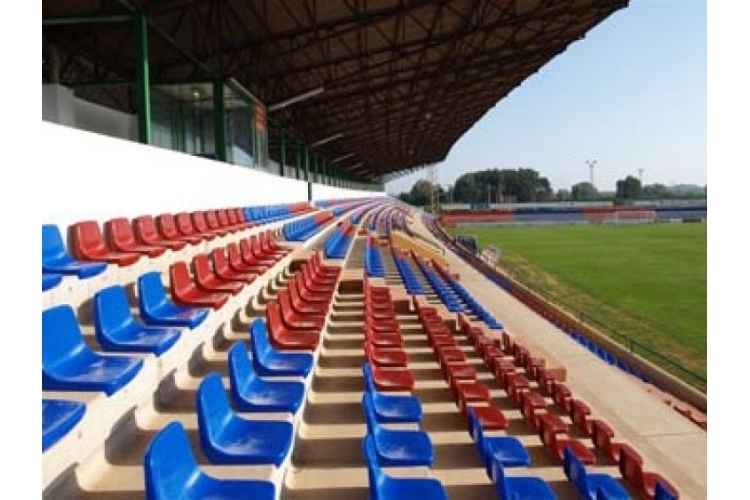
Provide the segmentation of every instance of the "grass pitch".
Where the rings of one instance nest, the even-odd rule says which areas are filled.
[[[645,351],[652,350],[678,362],[687,369],[706,379],[707,367],[707,224],[630,224],[618,225],[491,227],[465,227],[451,230],[452,234],[472,234],[477,236],[481,249],[492,244],[501,250],[500,266],[521,282],[585,320],[622,343],[617,333],[637,341],[634,351],[651,359],[692,384],[695,379],[670,369]]]

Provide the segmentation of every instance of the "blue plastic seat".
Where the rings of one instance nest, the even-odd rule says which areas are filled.
[[[521,442],[516,438],[512,436],[485,436],[481,421],[476,415],[470,406],[468,412],[472,438],[474,439],[477,449],[485,465],[488,476],[491,477],[492,465],[495,462],[499,462],[504,468],[511,467],[525,467],[529,466],[531,462],[531,458],[528,452]]]
[[[305,397],[305,387],[302,382],[294,381],[286,381],[262,379],[255,371],[249,358],[247,349],[243,341],[236,341],[230,349],[228,357],[230,385],[233,401],[239,411],[274,412],[284,412],[297,413]]]
[[[661,482],[657,482],[654,489],[654,500],[678,500],[679,497],[667,489]]]
[[[46,291],[51,289],[57,286],[62,282],[63,276],[59,274],[53,273],[49,273],[42,271],[42,291]]]
[[[292,423],[280,420],[274,421],[248,420],[238,416],[232,409],[219,373],[213,372],[204,378],[199,387],[196,398],[199,432],[203,452],[210,461],[217,464],[272,464],[278,467],[283,463],[291,449],[294,431]]]
[[[144,321],[148,324],[166,326],[181,326],[194,328],[202,323],[209,313],[209,308],[194,308],[178,306],[168,298],[159,273],[152,271],[139,276],[137,281],[138,289],[138,302],[140,314]]]
[[[362,370],[365,380],[365,392],[362,397],[371,399],[370,404],[374,411],[377,421],[381,423],[420,423],[422,419],[422,407],[420,401],[416,396],[408,395],[385,394],[376,389],[372,376],[370,363],[363,363]]]
[[[503,465],[499,462],[493,462],[491,470],[491,478],[500,499],[529,500],[555,500],[557,497],[547,482],[538,477],[530,476],[506,476]]]
[[[314,358],[312,354],[307,352],[288,352],[276,350],[270,343],[265,321],[261,318],[256,318],[251,325],[250,331],[251,341],[252,362],[255,370],[260,376],[298,376],[307,377],[313,368]]]
[[[65,246],[59,228],[53,224],[47,224],[42,226],[42,268],[43,272],[56,273],[67,275],[74,275],[82,279],[91,277],[100,274],[106,270],[108,264],[104,262],[86,262],[72,258]]]
[[[96,339],[105,351],[126,352],[150,352],[158,356],[165,352],[179,340],[181,332],[180,328],[175,328],[156,326],[147,326],[140,323],[133,317],[125,289],[120,285],[113,285],[97,292],[94,297],[94,318]]]
[[[103,391],[108,395],[114,394],[136,376],[143,365],[143,359],[111,355],[103,355],[90,349],[85,342],[73,310],[69,305],[61,305],[42,311],[42,390]]]
[[[384,466],[432,466],[434,459],[434,450],[430,439],[427,433],[421,430],[399,429],[390,429],[385,427],[377,421],[370,399],[363,398],[362,403],[365,414],[368,434],[372,436],[379,463]]]
[[[273,500],[276,495],[274,484],[268,481],[239,479],[219,479],[208,475],[200,467],[196,460],[183,425],[178,422],[171,422],[155,436],[149,444],[144,459],[146,498],[151,500]]]
[[[382,470],[372,436],[366,435],[363,442],[363,451],[368,470],[369,492],[369,500],[447,500],[448,496],[446,491],[439,479],[431,478],[400,478],[389,476]]]
[[[567,445],[564,450],[564,471],[566,475],[576,488],[582,498],[589,500],[601,500],[605,499],[614,500],[627,500],[631,498],[625,489],[618,481],[608,474],[604,473],[589,473],[584,464],[571,450]]]
[[[83,419],[86,409],[85,403],[73,401],[64,400],[42,399],[42,451],[44,452],[55,444],[66,435]]]

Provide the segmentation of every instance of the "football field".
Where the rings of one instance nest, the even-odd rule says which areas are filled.
[[[450,230],[452,234],[471,234],[477,237],[480,248],[494,245],[501,251],[500,266],[520,281],[621,343],[624,337],[636,342],[635,352],[663,365],[652,353],[666,356],[705,379],[707,362],[707,224],[699,223],[657,224],[485,227],[466,227]],[[692,384],[695,380],[676,371],[669,370]]]

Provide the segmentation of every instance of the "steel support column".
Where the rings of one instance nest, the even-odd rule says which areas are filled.
[[[227,162],[227,145],[226,122],[226,109],[224,95],[224,83],[220,80],[214,80],[213,85],[214,126],[215,155],[217,159],[223,162]]]
[[[151,108],[150,89],[149,55],[148,32],[148,21],[146,15],[141,12],[135,13],[136,71],[136,104],[138,115],[138,138],[140,143],[147,144],[151,144],[152,140]]]
[[[279,173],[281,177],[285,177],[286,153],[285,132],[283,126],[280,126],[279,131],[280,134],[279,138],[280,144],[280,156],[279,158],[280,162]]]

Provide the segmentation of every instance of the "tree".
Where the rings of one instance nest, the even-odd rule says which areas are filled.
[[[594,199],[598,196],[598,193],[594,186],[589,182],[581,182],[572,186],[571,189],[572,197],[574,201],[590,201]]]
[[[433,187],[432,183],[425,179],[423,179],[416,182],[412,187],[410,194],[411,204],[417,206],[424,206],[429,205],[431,199],[431,195]]]
[[[622,200],[634,200],[640,198],[642,189],[640,180],[632,175],[628,175],[625,180],[618,180],[616,184],[616,198]]]

